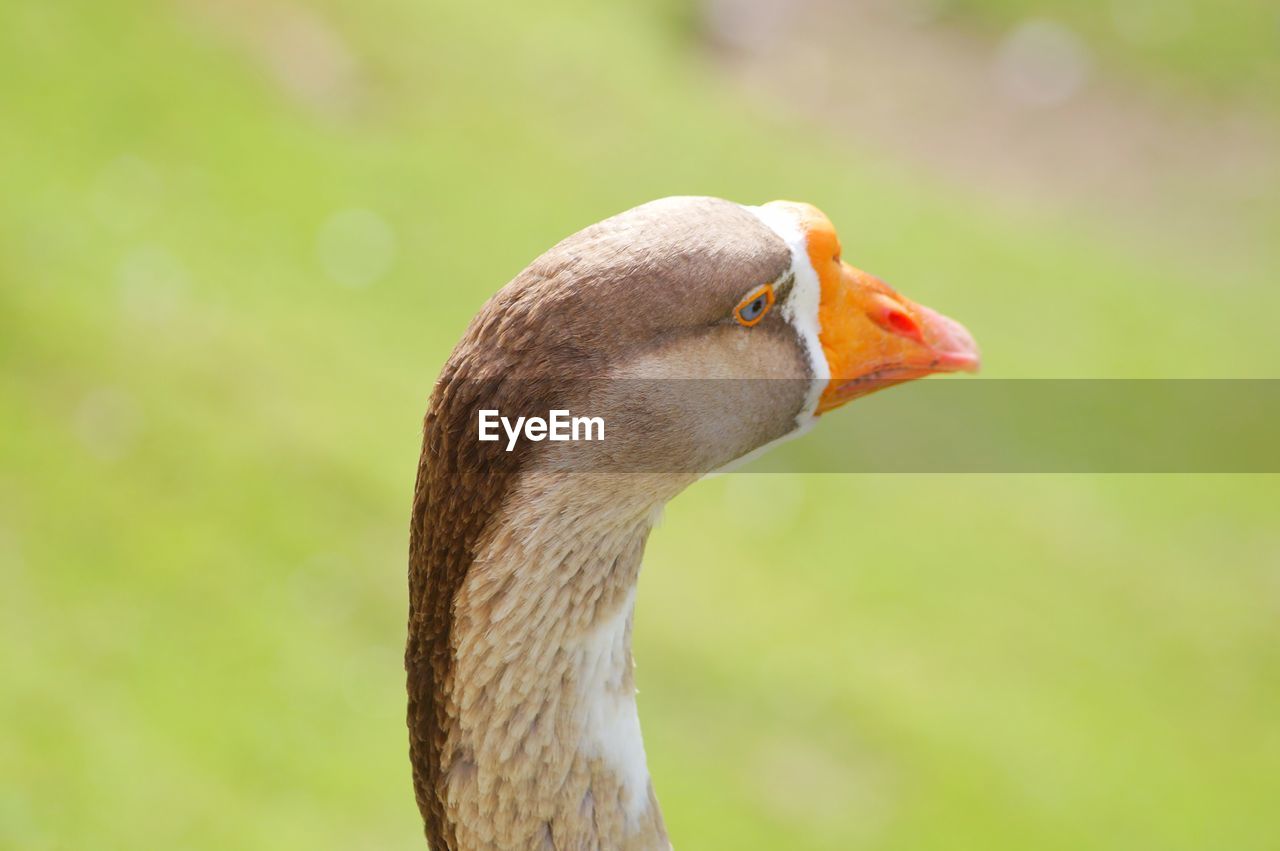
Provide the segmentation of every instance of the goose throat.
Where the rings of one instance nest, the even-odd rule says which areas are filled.
[[[668,849],[670,845],[649,777],[637,709],[631,643],[635,591],[643,550],[658,508],[674,486],[669,477],[607,476],[549,472],[524,475],[495,517],[456,593],[452,609],[453,669],[439,696],[445,721],[438,753],[439,780],[436,791],[457,848],[575,848]]]

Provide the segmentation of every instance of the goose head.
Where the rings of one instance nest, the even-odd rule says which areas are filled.
[[[498,848],[669,848],[644,761],[631,672],[630,625],[639,560],[657,508],[692,480],[803,431],[839,406],[882,387],[940,372],[977,369],[978,351],[964,327],[900,295],[882,281],[845,263],[834,226],[815,207],[786,201],[750,208],[714,198],[684,197],[655,201],[592,225],[545,252],[483,306],[443,368],[428,406],[411,525],[409,637],[406,650],[411,748],[417,797],[432,848],[458,851]],[[480,411],[494,411],[509,421],[561,409],[603,420],[603,441],[480,440]]]
[[[899,294],[883,281],[846,263],[834,225],[817,208],[799,202],[775,202],[753,207],[705,197],[677,197],[651,202],[593,225],[553,247],[492,298],[476,317],[445,371],[442,382],[472,381],[473,410],[483,405],[506,414],[536,416],[556,407],[601,417],[607,428],[602,445],[526,447],[543,462],[577,468],[704,472],[722,467],[777,441],[802,433],[824,414],[875,390],[935,373],[976,370],[980,359],[973,339],[960,324]]]

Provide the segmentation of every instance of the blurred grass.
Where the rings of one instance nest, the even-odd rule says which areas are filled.
[[[711,193],[749,202],[789,196],[820,204],[840,227],[848,257],[973,328],[994,376],[1274,376],[1280,254],[1262,242],[1237,274],[1222,279],[1211,256],[1163,255],[1112,227],[924,181],[905,163],[770,116],[691,57],[676,3],[648,11],[623,4],[464,6],[387,0],[263,6],[188,1],[0,5],[0,637],[0,848],[420,848],[405,751],[402,676],[405,530],[421,413],[436,369],[481,301],[555,239],[615,211],[664,194]],[[642,712],[654,779],[678,847],[1262,849],[1280,842],[1270,810],[1280,790],[1280,547],[1271,477],[734,477],[703,483],[672,504],[649,552],[636,634]],[[394,265],[368,287],[344,287],[327,276],[317,240],[335,212],[369,209],[395,239]],[[1278,219],[1265,204],[1254,222],[1260,234]],[[768,505],[771,523],[742,531]]]
[[[1177,93],[1190,89],[1198,94],[1245,100],[1271,111],[1280,106],[1280,8],[1267,0],[1043,0],[937,0],[926,4],[944,19],[993,34],[1030,18],[1049,19],[1068,25],[1100,53],[1109,69]]]

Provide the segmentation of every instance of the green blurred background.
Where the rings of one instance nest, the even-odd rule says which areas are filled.
[[[780,196],[814,202],[837,223],[848,259],[967,324],[982,343],[989,377],[1276,377],[1280,353],[1280,13],[1271,0],[960,0],[910,3],[755,0],[445,4],[408,0],[234,0],[0,3],[0,848],[405,849],[423,846],[407,765],[402,664],[407,520],[422,412],[436,371],[481,301],[559,237],[616,211],[665,194],[716,194],[752,204]],[[640,704],[652,772],[678,849],[1274,849],[1280,845],[1280,483],[1272,476],[736,476],[701,483],[671,505],[649,548],[636,628]]]

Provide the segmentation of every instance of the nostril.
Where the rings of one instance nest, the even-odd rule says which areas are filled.
[[[896,310],[889,312],[888,321],[893,330],[902,335],[907,336],[915,336],[919,334],[919,329],[914,320],[904,312]]]
[[[873,320],[883,328],[895,334],[909,338],[923,343],[923,334],[919,322],[902,306],[894,300],[884,295],[876,295],[870,315]]]

